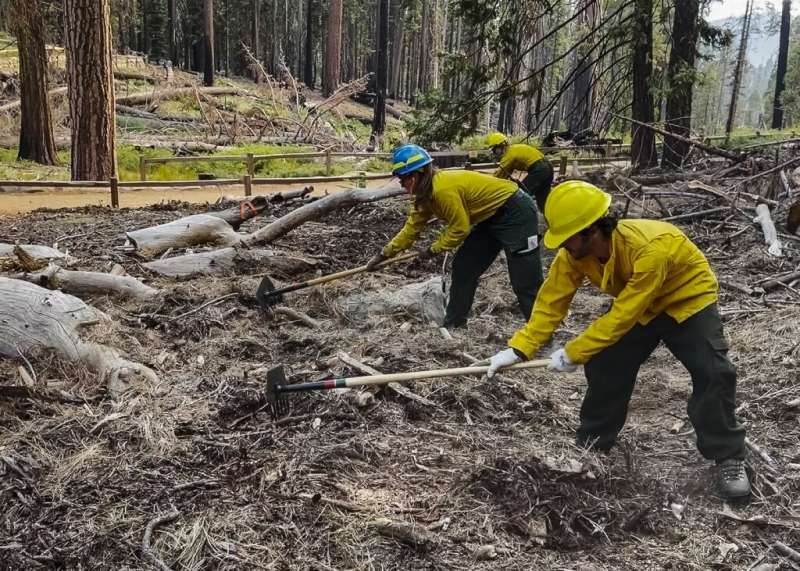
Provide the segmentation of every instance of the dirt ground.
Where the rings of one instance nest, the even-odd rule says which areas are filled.
[[[108,271],[115,262],[166,293],[157,303],[137,305],[96,298],[91,302],[114,318],[115,325],[92,334],[156,370],[162,382],[113,400],[86,370],[43,355],[33,362],[38,382],[77,397],[73,404],[14,398],[0,403],[0,569],[156,569],[141,547],[149,528],[153,555],[172,569],[421,569],[753,569],[791,569],[800,567],[770,548],[776,541],[800,549],[800,411],[786,404],[800,396],[800,294],[792,287],[752,298],[724,286],[719,301],[739,376],[738,412],[753,443],[771,456],[772,465],[753,451],[748,461],[755,492],[749,504],[727,506],[714,494],[712,467],[697,453],[685,409],[691,383],[683,367],[662,347],[643,367],[619,445],[606,457],[575,449],[572,437],[585,384],[581,372],[559,376],[545,371],[508,373],[495,383],[472,377],[416,383],[408,387],[434,404],[426,406],[386,390],[362,407],[342,393],[292,394],[290,416],[275,422],[264,405],[265,369],[283,363],[293,381],[357,374],[336,356],[341,351],[383,372],[470,365],[464,352],[480,359],[495,353],[521,324],[502,260],[498,260],[481,282],[468,329],[452,331],[453,340],[415,315],[374,315],[360,322],[334,312],[333,301],[343,294],[392,288],[441,272],[440,263],[398,265],[381,272],[287,295],[284,305],[307,313],[322,324],[318,330],[260,311],[254,300],[259,268],[242,268],[236,275],[179,282],[148,276],[137,257],[125,252],[123,232],[207,210],[208,206],[179,202],[138,209],[89,207],[38,211],[1,220],[0,242],[55,244],[80,260],[73,269]],[[404,205],[399,199],[350,209],[304,225],[271,246],[320,260],[322,274],[362,264],[402,225]],[[800,262],[800,242],[788,242],[785,259],[768,258],[756,229],[737,234],[727,227],[701,222],[684,228],[706,252],[722,281],[751,286],[770,275],[793,270]],[[587,287],[577,295],[571,313],[543,355],[571,338],[607,307],[608,298]],[[16,362],[0,362],[0,385],[17,384]],[[268,216],[246,223],[249,232],[292,208],[283,204]],[[187,312],[231,292],[236,296],[181,317]],[[384,518],[408,525],[391,534]]]

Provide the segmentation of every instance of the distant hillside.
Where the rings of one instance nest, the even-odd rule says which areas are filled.
[[[751,25],[751,35],[748,44],[747,57],[750,64],[756,67],[769,63],[769,60],[777,57],[779,38],[778,26],[776,22],[770,22],[770,16],[764,11],[759,11],[754,14]],[[734,46],[738,46],[742,23],[741,16],[712,21],[712,25],[728,29],[734,33]]]

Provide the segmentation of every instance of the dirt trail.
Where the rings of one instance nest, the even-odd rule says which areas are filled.
[[[104,189],[53,189],[41,191],[0,192],[0,216],[26,213],[41,208],[70,208],[86,206],[110,206],[110,192]],[[244,191],[240,185],[213,187],[189,187],[181,189],[140,188],[120,189],[120,206],[124,208],[141,207],[172,201],[179,201],[197,204],[213,203],[223,196],[242,196]],[[340,182],[320,183],[314,185],[314,194],[319,195],[338,191],[353,186],[349,180]],[[261,185],[253,187],[254,194],[265,194],[304,187],[303,183],[290,184]],[[386,184],[388,180],[367,181],[367,188],[374,188]]]

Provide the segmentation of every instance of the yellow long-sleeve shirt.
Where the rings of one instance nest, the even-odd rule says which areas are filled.
[[[490,218],[518,188],[516,183],[496,178],[490,175],[472,171],[460,170],[439,171],[434,177],[431,203],[418,208],[412,206],[406,222],[402,229],[383,249],[383,254],[389,258],[412,245],[429,220],[435,216],[445,222],[447,228],[435,243],[431,246],[431,251],[438,252],[455,249],[468,236],[471,226]]]
[[[531,358],[549,338],[564,318],[575,293],[586,278],[597,287],[615,298],[610,310],[598,318],[582,333],[565,346],[566,353],[574,363],[584,363],[603,349],[615,343],[638,322],[644,326],[663,311],[680,323],[716,301],[718,292],[717,280],[702,252],[676,227],[668,223],[649,220],[622,220],[613,233],[609,260],[603,265],[593,256],[576,260],[564,249],[559,251],[539,292],[529,322],[513,336],[508,345]]]
[[[544,157],[543,153],[533,146],[524,144],[512,144],[507,149],[499,161],[500,166],[494,174],[495,177],[504,178],[508,178],[512,175],[514,171],[527,171],[531,165]]]

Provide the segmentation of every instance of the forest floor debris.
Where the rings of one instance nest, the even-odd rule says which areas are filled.
[[[285,364],[296,381],[362,374],[365,368],[386,372],[464,366],[494,353],[522,323],[500,258],[482,279],[468,329],[441,334],[439,327],[410,312],[343,317],[336,301],[354,293],[387,291],[443,273],[439,263],[400,263],[385,270],[286,295],[283,306],[311,317],[318,325],[314,330],[288,316],[262,313],[255,299],[259,268],[242,266],[233,274],[177,282],[144,271],[141,259],[124,248],[124,232],[216,208],[175,202],[142,209],[79,208],[39,211],[4,221],[0,242],[59,246],[77,260],[69,269],[107,272],[116,264],[164,294],[143,304],[98,297],[92,303],[115,320],[102,339],[157,371],[160,381],[112,399],[93,373],[53,357],[0,362],[0,386],[23,385],[17,367],[33,368],[31,391],[70,396],[68,400],[0,395],[0,568],[140,568],[149,563],[177,569],[556,569],[740,569],[756,563],[790,567],[800,541],[800,383],[800,293],[794,279],[767,291],[764,284],[799,271],[800,241],[785,237],[782,257],[769,256],[760,228],[710,192],[704,197],[659,196],[671,215],[724,207],[727,211],[679,222],[706,254],[721,280],[720,306],[739,376],[738,414],[747,425],[749,440],[773,461],[751,452],[754,498],[746,505],[726,506],[713,494],[713,468],[698,455],[685,409],[691,386],[686,372],[665,349],[659,349],[643,367],[620,444],[607,456],[581,452],[571,444],[585,382],[581,373],[557,376],[545,371],[507,373],[494,383],[467,377],[406,385],[418,400],[387,389],[366,400],[327,392],[295,395],[289,416],[273,421],[265,407],[264,385],[267,367]],[[317,260],[317,275],[361,265],[402,226],[406,204],[400,198],[357,206],[305,224],[271,244],[287,253]],[[581,290],[551,346],[564,343],[607,307],[610,298],[588,289]],[[254,232],[296,206],[287,202],[242,225],[242,232]],[[631,194],[630,215],[663,216],[656,201]],[[782,225],[780,207],[772,215]]]

